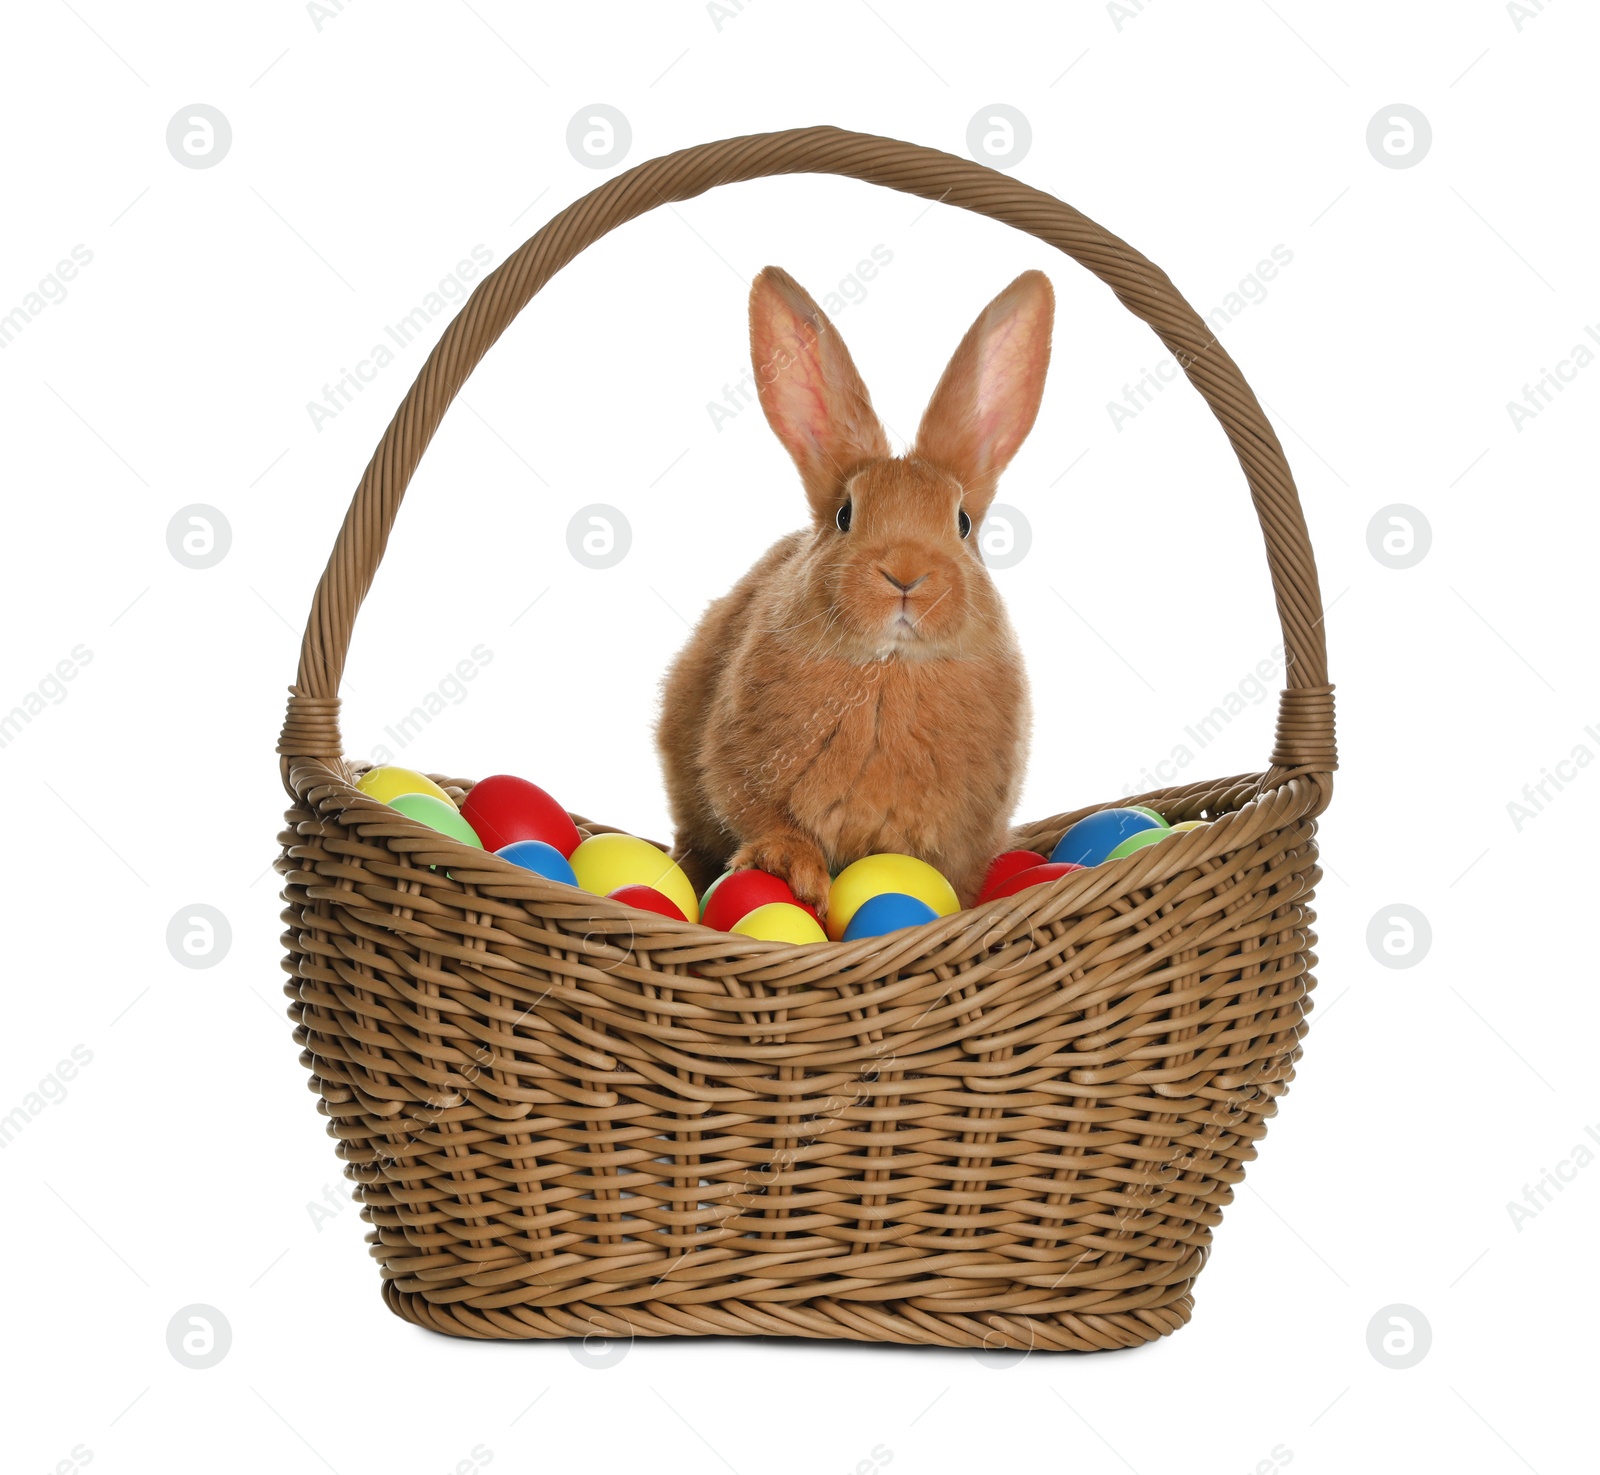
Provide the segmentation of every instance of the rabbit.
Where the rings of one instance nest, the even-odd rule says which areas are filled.
[[[712,603],[664,678],[657,733],[676,838],[672,854],[699,890],[727,868],[756,868],[776,874],[825,919],[832,872],[869,853],[896,852],[919,857],[946,875],[963,906],[972,905],[992,857],[1007,848],[1032,728],[1028,684],[1018,644],[975,538],[1006,467],[1036,421],[1049,360],[1055,298],[1044,273],[1024,271],[980,312],[942,374],[908,453],[895,457],[846,346],[825,314],[790,274],[769,265],[754,279],[749,302],[752,359],[764,416],[796,465],[810,507],[811,525],[778,541],[728,594]]]

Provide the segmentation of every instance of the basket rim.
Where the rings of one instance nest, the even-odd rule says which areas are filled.
[[[1169,883],[1185,872],[1242,847],[1260,836],[1322,813],[1329,796],[1316,774],[1295,773],[1274,786],[1262,786],[1238,808],[1218,816],[1201,829],[1035,887],[888,934],[849,941],[787,943],[757,939],[654,913],[538,875],[489,851],[466,845],[365,794],[344,774],[321,760],[309,760],[321,773],[311,775],[301,763],[293,768],[296,792],[318,817],[332,808],[364,839],[375,824],[398,836],[428,842],[428,847],[403,852],[420,864],[488,874],[488,882],[447,875],[444,880],[476,889],[511,886],[527,895],[491,899],[528,905],[573,904],[578,898],[594,917],[627,922],[646,921],[652,933],[682,933],[685,947],[714,945],[718,959],[694,964],[704,979],[718,979],[742,966],[807,962],[839,970],[858,966],[896,946],[918,957],[965,934],[996,934],[992,947],[1025,927],[1082,914],[1102,896]],[[1266,777],[1258,772],[1124,797],[1119,803],[1132,804],[1200,791],[1226,791]],[[1113,805],[1101,803],[1034,822],[1029,828],[1053,827]]]

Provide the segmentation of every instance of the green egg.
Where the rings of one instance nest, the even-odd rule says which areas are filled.
[[[1167,824],[1164,816],[1154,809],[1143,805],[1129,805],[1125,807],[1135,812],[1143,814],[1163,825]]]
[[[481,839],[455,806],[431,795],[418,793],[397,794],[390,802],[390,807],[456,841],[478,849],[484,849]]]
[[[1107,857],[1108,861],[1125,858],[1139,850],[1160,842],[1172,833],[1170,829],[1164,828],[1144,830],[1128,837],[1118,844]]]

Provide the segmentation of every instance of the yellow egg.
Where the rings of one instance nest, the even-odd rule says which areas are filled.
[[[637,884],[652,887],[673,901],[691,923],[699,919],[699,901],[686,875],[670,857],[643,839],[619,833],[601,833],[583,840],[569,858],[579,887],[594,894],[604,896],[624,886]]]
[[[1206,827],[1209,825],[1210,821],[1192,820],[1187,820],[1171,826],[1172,832],[1185,831]]]
[[[796,944],[827,941],[827,937],[818,922],[801,907],[785,902],[774,902],[757,907],[743,917],[730,929],[733,933],[757,939]]]
[[[359,778],[356,783],[357,789],[371,797],[387,804],[397,796],[409,793],[427,794],[456,808],[455,802],[443,788],[421,773],[400,766],[386,765],[373,768]]]
[[[890,892],[912,896],[928,905],[941,917],[960,910],[959,901],[948,880],[932,866],[916,858],[899,854],[887,853],[864,857],[847,866],[833,881],[829,896],[827,922],[828,935],[836,941],[841,938],[858,908],[871,897]]]

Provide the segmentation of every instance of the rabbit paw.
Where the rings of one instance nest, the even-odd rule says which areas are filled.
[[[730,869],[756,868],[784,879],[797,898],[814,906],[820,918],[825,919],[831,879],[824,857],[815,843],[798,833],[779,832],[745,844],[735,853],[730,862]]]

